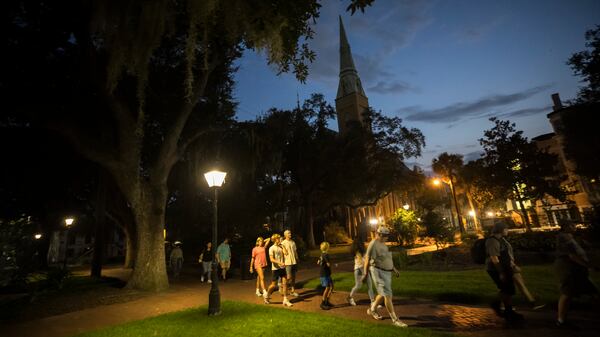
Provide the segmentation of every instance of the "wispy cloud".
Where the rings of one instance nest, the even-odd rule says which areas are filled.
[[[397,111],[401,114],[406,115],[405,119],[409,121],[414,121],[436,123],[449,123],[456,122],[465,118],[482,118],[490,115],[489,110],[505,107],[510,105],[527,99],[552,87],[554,84],[547,84],[532,88],[519,92],[508,94],[500,94],[492,95],[468,102],[459,102],[441,108],[428,110],[422,110],[411,107],[407,110],[406,108]],[[532,113],[532,111],[520,111],[523,113]],[[522,109],[526,110],[532,109]]]
[[[396,94],[405,92],[409,91],[418,92],[418,89],[405,82],[399,81],[394,81],[388,82],[384,81],[380,81],[374,85],[368,88],[367,91],[382,94]]]
[[[498,17],[497,18],[484,22],[477,24],[469,24],[462,27],[453,34],[457,37],[459,42],[465,43],[476,42],[483,40],[487,36],[497,27],[502,23],[503,19],[504,18]]]
[[[376,90],[381,89],[381,93],[399,92],[401,81],[396,80],[396,74],[391,73],[387,70],[386,63],[395,51],[408,45],[415,37],[417,33],[429,25],[434,20],[430,10],[432,6],[431,1],[419,0],[400,0],[388,2],[384,1],[374,3],[364,14],[358,13],[350,17],[345,12],[346,4],[338,1],[325,2],[321,12],[321,17],[315,26],[315,38],[308,43],[317,54],[317,58],[314,63],[310,65],[310,78],[335,86],[338,80],[339,72],[339,28],[337,16],[342,15],[351,47],[368,42],[372,52],[366,53],[358,53],[353,49],[353,56],[358,72],[365,87],[372,87]]]
[[[475,151],[469,152],[463,155],[463,160],[465,163],[476,160],[481,158],[482,154],[485,153],[481,150],[477,150],[479,151]]]

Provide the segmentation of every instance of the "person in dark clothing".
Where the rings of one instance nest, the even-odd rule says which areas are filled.
[[[320,265],[320,279],[321,285],[324,289],[322,297],[322,302],[320,305],[321,309],[325,310],[329,310],[334,306],[330,303],[329,299],[332,293],[334,285],[331,276],[331,264],[328,253],[329,247],[329,242],[322,242],[320,245],[321,255],[317,263]]]
[[[586,294],[598,296],[598,290],[589,279],[589,273],[590,263],[586,253],[574,238],[572,233],[575,231],[575,225],[572,221],[564,220],[560,223],[561,229],[557,237],[556,250],[555,269],[560,282],[560,296],[558,306],[558,315],[556,323],[557,327],[567,327],[572,326],[567,319],[567,315],[571,298]]]
[[[508,241],[504,238],[508,233],[506,223],[499,222],[494,225],[491,236],[486,241],[486,256],[487,254],[486,268],[487,272],[495,283],[499,290],[500,299],[492,303],[492,308],[498,316],[503,317],[508,321],[519,321],[523,320],[523,316],[513,310],[512,298],[515,294],[515,285],[513,275],[512,260],[513,252],[512,247]],[[501,310],[501,301],[504,305],[504,311]]]
[[[208,279],[208,283],[212,283],[211,277],[212,265],[213,256],[212,243],[207,241],[205,248],[200,255],[199,262],[202,263],[202,268],[201,283]]]

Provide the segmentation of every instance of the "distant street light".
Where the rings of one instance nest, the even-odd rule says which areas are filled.
[[[489,211],[485,213],[487,214],[486,215],[489,217],[493,217],[494,216],[494,212]]]
[[[374,228],[378,225],[379,221],[377,218],[372,218],[369,220],[369,224]]]
[[[402,206],[404,210],[409,210],[410,206],[409,204],[405,204]]]
[[[471,210],[468,212],[469,216],[474,217],[475,217],[476,214],[474,210]]]
[[[435,186],[439,186],[441,183],[440,179],[436,178],[432,180],[432,184]]]
[[[221,187],[224,182],[227,173],[215,170],[214,170],[204,174],[204,175],[209,187],[214,188],[214,197],[213,204],[214,204],[212,245],[213,253],[217,245],[217,235],[218,213],[218,188]],[[209,294],[209,301],[208,314],[212,316],[221,314],[220,305],[220,296],[218,284],[216,255],[214,252],[212,264],[211,279],[212,280],[211,287]]]
[[[66,229],[65,231],[65,235],[64,254],[63,265],[63,269],[66,269],[67,265],[67,258],[68,240],[69,228],[73,225],[74,221],[74,218],[70,217],[64,219]]]
[[[42,238],[42,234],[38,233],[37,232],[34,236],[35,239],[38,240]]]

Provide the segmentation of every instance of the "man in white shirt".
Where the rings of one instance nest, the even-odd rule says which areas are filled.
[[[292,238],[292,234],[290,230],[285,230],[284,235],[285,239],[282,241],[282,245],[285,249],[286,255],[285,253],[284,259],[288,284],[287,290],[289,288],[291,296],[298,297],[299,295],[295,290],[295,282],[297,270],[298,255],[295,241]]]
[[[392,300],[393,299],[392,288],[392,272],[398,277],[399,273],[393,263],[392,255],[385,243],[390,233],[388,227],[380,226],[377,230],[375,239],[372,240],[368,246],[364,266],[364,272],[361,280],[363,283],[369,273],[370,274],[376,287],[377,293],[377,297],[371,304],[370,308],[367,310],[367,314],[378,320],[382,319],[381,315],[377,312],[377,306],[383,301],[392,321],[392,325],[403,328],[408,326],[400,320],[399,320],[395,312]]]

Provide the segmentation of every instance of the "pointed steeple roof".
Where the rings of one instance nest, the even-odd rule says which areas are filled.
[[[353,93],[357,93],[365,96],[359,76],[354,64],[350,46],[347,39],[341,16],[339,16],[340,34],[340,79],[338,87],[337,98],[340,98]]]

